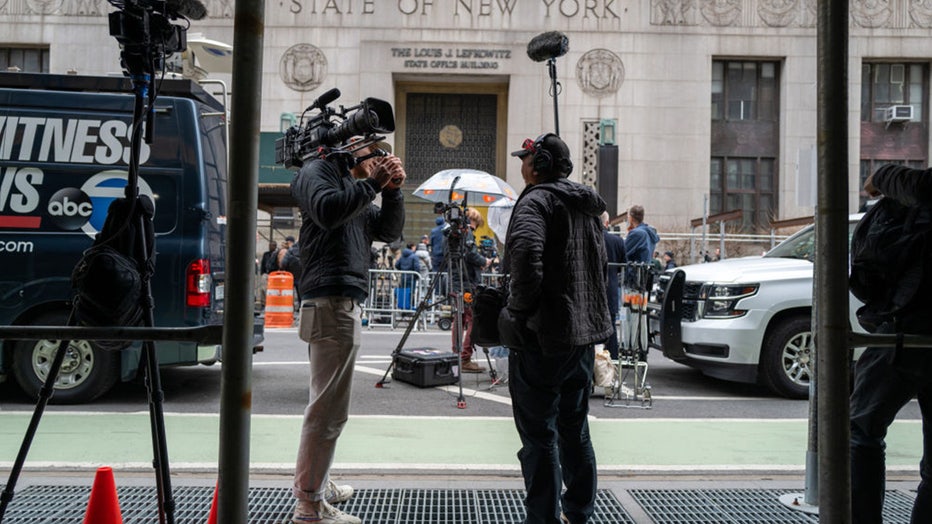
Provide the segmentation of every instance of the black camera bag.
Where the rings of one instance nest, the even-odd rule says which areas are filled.
[[[507,305],[507,291],[502,287],[479,285],[473,294],[473,324],[471,334],[471,340],[474,344],[484,347],[502,346],[500,333],[498,327],[498,320],[501,310]]]

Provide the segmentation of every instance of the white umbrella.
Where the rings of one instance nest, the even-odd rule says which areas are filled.
[[[515,202],[514,200],[503,198],[490,205],[487,212],[488,225],[496,235],[500,242],[506,243],[506,238],[507,230]]]
[[[452,201],[461,203],[465,197],[469,200],[464,205],[478,205],[487,206],[502,199],[508,199],[513,200],[517,198],[517,192],[506,182],[500,178],[483,171],[468,169],[448,169],[437,172],[420,185],[413,193],[414,196],[430,201],[446,203]]]

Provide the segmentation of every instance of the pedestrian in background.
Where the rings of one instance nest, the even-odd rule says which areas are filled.
[[[260,282],[259,286],[260,294],[260,303],[262,308],[265,308],[266,297],[268,286],[268,276],[271,271],[277,270],[277,263],[273,266],[270,261],[277,260],[277,242],[270,239],[268,246],[268,251],[264,252],[259,262]]]
[[[443,269],[445,248],[445,240],[444,231],[445,222],[443,216],[438,216],[435,220],[435,227],[431,229],[429,236],[429,244],[431,259],[431,266],[433,271],[440,271]]]
[[[401,250],[401,254],[395,264],[395,270],[402,271],[409,273],[400,275],[396,292],[398,308],[408,310],[413,309],[412,298],[412,291],[420,277],[421,262],[414,250],[415,244],[409,244]],[[418,274],[417,276],[409,274],[412,272]]]
[[[349,499],[353,493],[352,486],[336,484],[329,475],[338,439],[348,418],[353,371],[361,335],[361,303],[366,299],[372,240],[392,243],[400,237],[404,224],[404,200],[400,188],[406,176],[399,159],[391,155],[358,163],[348,153],[335,152],[325,157],[307,162],[295,176],[290,191],[302,210],[301,257],[304,267],[300,282],[302,299],[299,321],[299,337],[308,343],[310,375],[309,402],[305,410],[300,436],[293,489],[297,502],[291,523],[361,524],[361,520],[332,506]],[[359,150],[356,154],[362,156],[370,153],[372,147]],[[372,202],[381,193],[381,209]]]
[[[527,524],[585,523],[593,516],[597,485],[597,468],[587,420],[594,368],[594,344],[603,342],[612,332],[606,296],[607,259],[600,216],[606,205],[593,189],[566,179],[573,169],[568,147],[556,134],[545,134],[532,141],[528,139],[513,155],[522,159],[521,173],[527,185],[514,206],[505,246],[504,269],[512,278],[507,304],[498,321],[503,341],[509,349],[509,386],[515,423],[522,445],[518,455],[525,484]]]
[[[677,267],[674,254],[672,251],[665,251],[663,255],[664,270],[668,270]]]
[[[479,254],[475,239],[475,230],[484,225],[484,221],[480,213],[471,207],[465,210],[465,216],[468,227],[466,231],[461,232],[463,238],[456,242],[447,242],[448,249],[444,256],[451,263],[458,258],[462,257],[462,274],[458,274],[458,269],[452,265],[449,269],[451,290],[452,294],[470,294],[474,292],[481,279],[481,272],[490,266],[491,260]],[[455,322],[452,331],[452,349],[456,352],[458,339],[462,345],[461,354],[461,372],[466,373],[481,373],[487,369],[472,360],[475,349],[472,343],[473,314],[471,305],[464,300],[464,307],[460,314],[462,331],[458,333]],[[448,251],[454,248],[460,249],[460,253],[452,254]]]
[[[619,312],[619,305],[621,289],[619,276],[622,269],[621,265],[627,261],[624,240],[619,236],[609,232],[609,212],[603,212],[601,216],[603,227],[603,237],[606,249],[608,266],[606,284],[606,289],[609,311],[612,324],[612,333],[605,342],[605,348],[609,351],[611,358],[617,360],[619,356],[619,345],[616,324]]]
[[[661,240],[656,230],[644,222],[645,209],[640,205],[632,205],[628,212],[628,233],[625,239],[625,245],[627,258],[631,262],[638,262],[647,264],[651,262],[651,256],[657,243]]]
[[[427,235],[421,237],[421,242],[416,245],[415,252],[420,262],[419,274],[420,272],[419,286],[422,292],[421,295],[423,296],[429,286],[430,280],[430,273],[432,268],[431,261],[431,257],[427,246],[429,241]]]

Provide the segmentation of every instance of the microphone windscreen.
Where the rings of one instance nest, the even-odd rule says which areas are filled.
[[[332,88],[321,95],[316,99],[311,107],[322,108],[328,104],[329,104],[341,96],[341,91],[337,88]]]
[[[176,14],[192,20],[200,20],[206,17],[207,13],[207,9],[205,5],[198,0],[166,0],[166,7],[170,15]]]
[[[527,50],[528,57],[535,62],[539,62],[565,55],[569,49],[568,38],[565,34],[555,31],[543,33],[535,37],[528,43]]]

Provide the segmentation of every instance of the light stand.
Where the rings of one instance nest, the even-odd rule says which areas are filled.
[[[142,342],[145,358],[145,380],[150,416],[150,421],[157,491],[159,523],[173,523],[175,503],[172,494],[163,407],[163,393],[160,380],[159,365],[153,340],[147,340]],[[133,118],[134,125],[127,184],[125,191],[126,199],[132,202],[134,206],[139,207],[138,178],[139,158],[142,136],[139,125],[145,115],[146,121],[146,142],[151,144],[154,95],[151,94],[151,75],[147,73],[132,76],[136,101]],[[144,327],[154,327],[154,304],[151,292],[151,277],[154,270],[154,260],[150,259],[144,232],[152,230],[151,216],[144,213],[138,213],[136,255],[142,278],[142,306],[144,313]],[[143,100],[149,99],[148,108]]]

